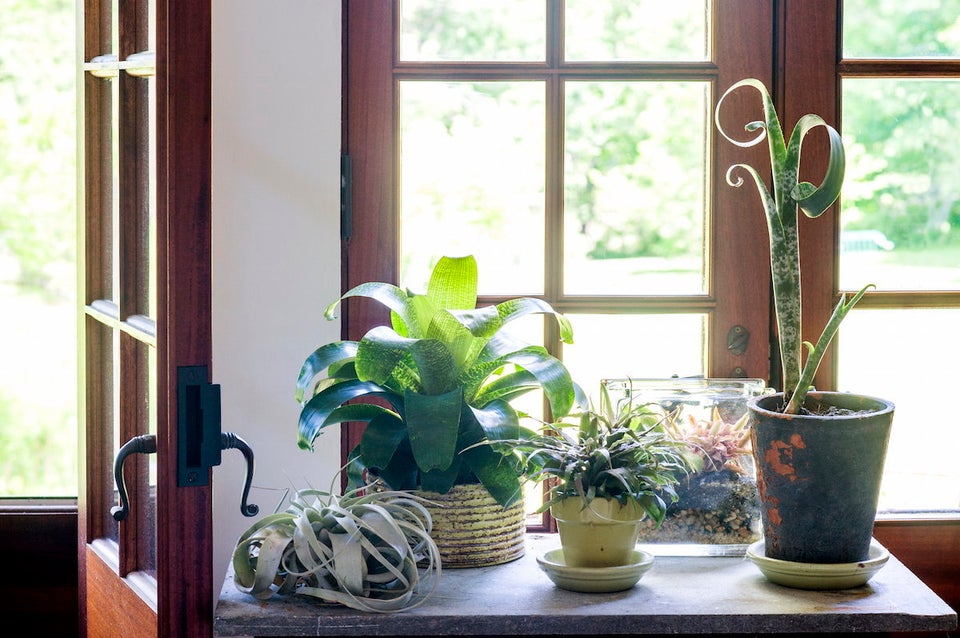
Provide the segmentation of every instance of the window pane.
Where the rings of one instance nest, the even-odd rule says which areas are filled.
[[[855,310],[845,319],[838,338],[839,364],[838,378],[840,390],[869,394],[894,401],[896,407],[886,462],[879,509],[884,510],[960,509],[960,465],[955,460],[960,445],[960,431],[953,416],[944,414],[942,402],[930,400],[938,388],[955,388],[960,382],[956,363],[960,358],[960,342],[955,337],[960,321],[960,310],[931,309]],[[893,334],[906,337],[907,347],[881,347],[880,344],[890,344]]]
[[[400,189],[400,284],[418,289],[427,281],[433,264],[440,256],[476,255],[479,267],[480,293],[502,295],[541,294],[544,287],[544,150],[545,146],[544,87],[538,82],[430,82],[405,81],[400,83],[401,184]]]
[[[404,61],[543,61],[545,57],[545,2],[541,0],[458,0],[454,2],[438,2],[434,0],[401,0],[400,5],[400,59]]]
[[[705,292],[704,245],[705,232],[707,139],[709,87],[705,82],[577,82],[566,83],[564,286],[565,294],[622,295],[659,294],[697,294]]]
[[[77,370],[76,266],[75,71],[74,3],[6,3],[0,23],[0,309],[0,351],[4,360],[0,368],[0,496],[77,496],[76,395]]]
[[[706,314],[593,315],[568,313],[574,332],[574,344],[564,346],[562,358],[574,377],[594,402],[598,402],[601,380],[607,378],[664,378],[674,376],[696,376],[705,374],[705,346]]]
[[[843,0],[843,57],[848,58],[888,58],[957,57],[960,53],[960,0],[916,0],[909,2],[898,0]]]
[[[880,290],[960,290],[960,182],[955,178],[960,172],[960,148],[956,144],[960,131],[955,105],[960,102],[960,80],[870,79],[845,79],[843,83],[843,131],[847,153],[847,175],[842,196],[840,279],[842,289],[857,289],[867,283],[875,283]]]
[[[566,61],[642,61],[659,60],[682,61],[700,61],[708,59],[710,49],[708,43],[709,3],[705,0],[684,0],[669,2],[662,0],[567,0],[565,4]]]

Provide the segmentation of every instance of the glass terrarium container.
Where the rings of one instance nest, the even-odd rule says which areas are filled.
[[[666,379],[606,379],[601,382],[612,402],[630,401],[646,404],[662,415],[662,426],[669,436],[682,443],[691,468],[688,473],[678,476],[677,501],[669,504],[665,520],[659,527],[649,518],[641,526],[639,541],[654,553],[662,555],[743,555],[750,544],[760,539],[762,532],[759,497],[748,428],[745,417],[747,399],[772,392],[762,379],[738,378],[670,378]]]

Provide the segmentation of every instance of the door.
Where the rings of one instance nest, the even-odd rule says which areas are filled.
[[[77,10],[82,36],[80,175],[80,340],[79,427],[82,464],[79,499],[80,629],[86,636],[212,636],[213,600],[210,469],[193,479],[197,487],[177,485],[177,372],[185,366],[209,366],[211,357],[210,250],[210,9],[209,0],[83,0]],[[156,454],[133,453],[122,468],[130,506],[130,513],[119,523],[110,512],[118,505],[113,463],[121,444],[139,436],[154,443]]]

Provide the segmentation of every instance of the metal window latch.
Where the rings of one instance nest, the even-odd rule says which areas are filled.
[[[738,324],[731,327],[727,334],[727,348],[732,354],[739,355],[743,354],[747,349],[749,344],[750,334],[748,330],[743,326]]]
[[[258,515],[259,506],[247,502],[254,472],[254,457],[252,449],[241,437],[232,432],[221,432],[220,386],[207,381],[207,366],[182,366],[177,369],[178,438],[177,463],[177,483],[178,487],[209,485],[209,468],[221,464],[221,451],[225,449],[238,449],[243,454],[247,468],[240,508],[243,515],[249,517]],[[114,473],[121,505],[110,509],[114,519],[120,521],[127,517],[130,508],[122,471],[123,462],[131,454],[156,452],[156,435],[141,435],[131,439],[121,447],[115,460]]]

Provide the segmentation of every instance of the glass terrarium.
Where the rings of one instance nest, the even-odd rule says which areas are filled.
[[[677,501],[669,504],[665,520],[659,527],[649,518],[641,526],[639,542],[657,555],[743,555],[750,544],[760,539],[762,531],[759,498],[749,433],[745,417],[747,399],[772,392],[762,379],[738,378],[670,378],[666,379],[604,379],[602,384],[612,402],[630,401],[647,404],[662,416],[662,426],[669,436],[684,444],[686,456],[690,464],[689,472],[678,477]]]

